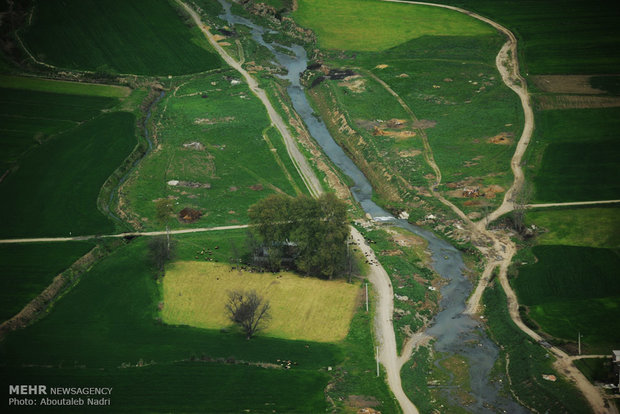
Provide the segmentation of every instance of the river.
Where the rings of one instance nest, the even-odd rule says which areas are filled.
[[[333,139],[322,120],[315,114],[310,105],[300,81],[300,75],[306,70],[308,58],[305,49],[298,45],[287,46],[266,42],[262,36],[270,30],[259,26],[249,20],[231,13],[231,4],[224,0],[218,0],[224,8],[224,13],[219,17],[228,22],[228,26],[244,25],[251,29],[251,33],[254,40],[271,51],[277,63],[288,71],[282,77],[290,82],[287,91],[292,101],[294,109],[304,121],[310,133],[323,149],[326,154],[354,183],[350,191],[362,207],[375,221],[386,222],[407,230],[426,239],[433,260],[432,267],[447,283],[441,289],[440,310],[425,333],[435,338],[434,351],[449,355],[455,354],[465,358],[469,366],[471,393],[476,401],[464,408],[474,413],[489,413],[504,412],[520,414],[530,412],[500,391],[501,384],[489,381],[492,368],[499,354],[497,347],[488,337],[480,322],[463,313],[466,307],[465,302],[473,288],[471,282],[463,274],[464,265],[462,255],[457,249],[431,232],[396,218],[372,201],[372,186],[365,176]],[[456,393],[459,384],[454,383],[441,385],[441,390],[452,404],[459,404]]]

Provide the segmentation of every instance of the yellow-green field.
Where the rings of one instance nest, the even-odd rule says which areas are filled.
[[[194,326],[202,328],[217,329],[232,325],[225,312],[227,292],[235,289],[256,290],[258,294],[270,301],[272,317],[266,329],[259,334],[263,335],[298,340],[307,340],[321,342],[336,342],[342,340],[347,335],[358,297],[361,291],[359,286],[340,281],[326,281],[313,278],[303,278],[288,272],[275,274],[269,273],[258,274],[246,272],[230,271],[231,266],[226,264],[183,261],[171,264],[167,269],[163,284],[163,303],[162,318],[165,323]]]
[[[458,12],[437,7],[383,2],[376,0],[299,0],[297,10],[293,17],[303,26],[311,29],[317,34],[320,46],[329,49],[339,49],[363,51],[376,51],[383,50],[422,36],[474,36],[494,33],[493,29],[488,25]]]

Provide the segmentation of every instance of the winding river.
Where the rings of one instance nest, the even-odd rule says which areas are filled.
[[[299,45],[285,46],[275,43],[266,42],[263,37],[268,30],[255,24],[249,20],[232,14],[230,2],[219,0],[224,8],[224,13],[219,17],[228,22],[228,26],[243,25],[251,29],[251,33],[254,40],[272,52],[278,64],[287,69],[287,74],[282,77],[290,82],[287,91],[292,101],[294,108],[304,121],[311,135],[321,146],[327,155],[354,183],[351,192],[362,207],[375,221],[386,222],[407,230],[426,239],[433,259],[432,267],[447,283],[441,290],[440,310],[425,333],[435,338],[434,347],[435,351],[446,355],[458,355],[468,360],[471,392],[475,400],[465,408],[473,413],[494,413],[498,412],[521,413],[530,412],[500,391],[501,384],[489,381],[491,370],[498,356],[498,350],[494,343],[488,338],[482,324],[464,313],[466,300],[472,289],[472,284],[463,274],[464,265],[462,257],[458,250],[431,232],[413,225],[404,220],[399,220],[372,201],[372,185],[331,136],[322,120],[313,112],[300,81],[300,76],[307,67],[307,55],[305,49]],[[461,404],[456,394],[460,384],[453,383],[441,385],[442,391],[451,403],[457,405]]]

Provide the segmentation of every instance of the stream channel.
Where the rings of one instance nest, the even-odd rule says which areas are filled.
[[[303,87],[300,82],[300,75],[307,69],[307,55],[305,49],[298,45],[287,46],[266,42],[262,36],[266,33],[273,32],[231,12],[231,4],[224,0],[218,0],[225,10],[219,17],[227,22],[229,26],[244,25],[251,29],[252,39],[272,52],[278,64],[287,69],[288,73],[282,77],[290,82],[287,91],[292,101],[294,108],[304,121],[311,135],[321,146],[327,155],[355,184],[350,190],[365,212],[371,215],[374,221],[386,222],[407,230],[426,239],[433,259],[432,268],[448,282],[441,290],[440,310],[425,333],[435,338],[434,346],[435,352],[450,355],[456,354],[465,358],[469,366],[471,392],[476,401],[463,408],[475,413],[489,413],[504,412],[517,414],[530,412],[500,392],[500,384],[489,381],[491,371],[499,353],[497,347],[488,337],[481,323],[462,313],[465,309],[465,302],[473,288],[471,283],[463,274],[464,265],[462,257],[458,250],[429,231],[413,225],[404,220],[397,219],[372,201],[372,186],[364,175],[333,139],[323,122],[314,113],[306,97]],[[452,383],[439,386],[452,405],[461,405],[456,393],[460,384]],[[436,364],[443,358],[439,358]]]

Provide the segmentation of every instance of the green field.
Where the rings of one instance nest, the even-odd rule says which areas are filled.
[[[537,239],[538,244],[614,248],[620,247],[620,211],[618,207],[590,207],[588,208],[558,209],[551,210],[547,209],[534,209],[527,212],[527,225],[533,224],[544,229],[544,233]]]
[[[620,184],[616,178],[620,175],[620,146],[617,141],[617,132],[620,127],[620,108],[606,108],[604,109],[577,109],[540,111],[536,113],[537,124],[532,147],[528,149],[528,163],[532,165],[531,178],[536,189],[535,200],[541,202],[559,202],[615,199],[620,198]]]
[[[542,412],[555,413],[590,413],[591,410],[586,400],[574,386],[559,375],[556,382],[544,381],[541,374],[550,374],[555,372],[553,366],[553,357],[548,354],[545,349],[525,335],[512,321],[508,312],[506,296],[499,284],[494,283],[485,290],[483,297],[483,303],[486,309],[485,315],[490,336],[501,348],[501,359],[510,358],[508,373],[511,383],[510,387],[528,406]],[[505,372],[505,365],[500,368]]]
[[[168,326],[161,323],[158,314],[158,304],[161,300],[159,287],[146,260],[146,240],[138,240],[120,248],[92,268],[71,291],[56,304],[45,318],[28,328],[14,333],[0,344],[0,358],[3,362],[3,378],[23,378],[25,383],[44,376],[53,383],[80,385],[106,384],[117,388],[119,410],[162,410],[167,413],[180,396],[189,396],[180,406],[191,412],[200,406],[211,412],[229,412],[227,406],[236,413],[238,407],[261,409],[265,403],[275,403],[285,413],[295,406],[302,412],[322,412],[325,403],[323,393],[327,380],[324,367],[336,365],[343,357],[339,346],[305,341],[290,341],[259,336],[248,342],[242,334],[192,328]],[[291,370],[250,366],[245,362],[278,364],[277,359],[297,362]],[[206,245],[218,244],[227,235],[202,234],[200,241]],[[54,366],[43,374],[35,367]],[[206,392],[217,385],[219,392]],[[192,236],[193,243],[200,238]],[[35,368],[22,368],[25,364]],[[224,392],[219,387],[230,388]],[[238,401],[230,402],[236,396]]]
[[[317,34],[319,45],[326,49],[340,49],[360,51],[375,51],[388,49],[411,39],[426,36],[473,36],[493,33],[493,29],[483,23],[456,12],[449,10],[417,5],[392,4],[371,0],[301,0],[293,16],[301,25],[310,28]]]
[[[130,88],[121,86],[63,81],[32,77],[25,77],[4,75],[0,75],[0,88],[9,88],[31,90],[43,92],[59,93],[63,94],[80,95],[95,96],[115,98],[123,98],[128,96],[131,92]]]
[[[123,188],[123,202],[135,222],[147,228],[156,228],[161,225],[152,221],[155,214],[155,200],[169,196],[175,200],[175,214],[187,207],[201,210],[203,217],[189,225],[202,227],[206,226],[248,223],[247,210],[249,206],[270,194],[277,193],[296,194],[297,190],[305,188],[288,156],[281,137],[272,128],[263,106],[244,84],[232,85],[226,77],[236,78],[236,72],[229,71],[224,74],[214,74],[180,84],[174,93],[167,94],[158,105],[161,111],[153,115],[159,148],[144,159]],[[167,184],[171,179],[210,187],[190,187],[187,183],[176,186]],[[188,226],[175,219],[170,221],[172,227]]]
[[[43,143],[21,160],[19,169],[0,182],[0,195],[5,202],[0,205],[0,216],[10,217],[0,231],[1,237],[68,236],[111,232],[114,226],[97,208],[97,200],[102,184],[129,154],[136,144],[134,115],[126,112],[115,112],[102,115],[69,131]]]
[[[503,84],[494,64],[494,57],[503,42],[499,35],[461,37],[425,37],[411,40],[387,51],[371,53],[356,52],[353,71],[359,77],[348,80],[328,80],[311,89],[311,93],[322,116],[329,121],[330,131],[352,156],[373,184],[381,198],[391,203],[413,203],[416,196],[426,196],[415,187],[428,188],[430,168],[424,160],[422,134],[427,135],[435,160],[442,172],[442,185],[438,189],[467,213],[500,203],[504,190],[511,184],[512,174],[507,170],[523,121],[522,109],[516,96]],[[347,55],[329,54],[328,67],[341,68],[353,64]],[[474,200],[463,198],[462,189],[479,187],[485,197]],[[413,113],[413,118],[373,75],[387,84],[407,105]],[[396,128],[385,128],[393,118],[404,123]],[[342,127],[342,113],[355,133]],[[398,135],[407,132],[416,135],[403,138]],[[495,137],[506,138],[495,144]],[[383,129],[378,135],[376,128]]]
[[[617,250],[585,247],[559,246],[544,246],[535,246],[532,250],[537,259],[537,263],[521,266],[517,277],[513,283],[521,303],[529,307],[529,316],[546,332],[555,337],[565,340],[576,342],[577,332],[584,334],[582,342],[588,353],[605,353],[620,341],[620,332],[610,329],[609,321],[616,319],[620,314],[620,280],[616,277],[620,259]]]
[[[196,28],[188,28],[174,3],[163,0],[141,0],[128,2],[116,0],[99,1],[56,0],[36,2],[35,13],[31,26],[27,27],[22,36],[27,47],[38,60],[63,68],[112,73],[126,73],[146,75],[176,75],[206,71],[220,67],[220,59],[211,49],[201,32]],[[60,7],[64,12],[58,13]]]
[[[20,157],[28,150],[40,144],[52,136],[59,133],[75,127],[78,123],[88,120],[100,114],[103,109],[107,109],[117,104],[119,100],[108,97],[84,96],[73,95],[62,92],[62,88],[56,88],[55,93],[41,90],[42,88],[32,90],[24,89],[14,89],[13,86],[22,85],[21,78],[17,78],[21,81],[0,87],[0,148],[2,149],[0,157],[0,168],[3,173],[8,168],[17,164]],[[70,91],[85,89],[71,87]]]
[[[2,272],[0,280],[0,301],[2,305],[0,309],[0,320],[4,321],[15,315],[27,304],[39,294],[51,283],[52,279],[66,269],[76,260],[93,247],[90,243],[61,243],[57,244],[0,244],[0,263],[2,263]]]
[[[490,18],[511,29],[519,37],[520,64],[525,74],[580,74],[584,73],[611,74],[617,73],[620,62],[620,35],[617,24],[616,2],[604,0],[593,3],[585,0],[564,0],[560,2],[553,0],[524,0],[516,2],[511,0],[439,0],[435,3],[455,5]]]

